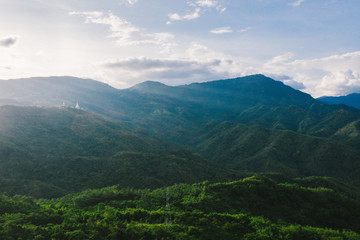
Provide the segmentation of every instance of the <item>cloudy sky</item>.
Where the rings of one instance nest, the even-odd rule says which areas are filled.
[[[176,85],[235,77],[258,73],[262,73],[316,97],[326,95],[345,95],[351,92],[360,92],[360,1],[355,0],[107,0],[0,0],[0,80],[38,76],[61,76],[66,75],[99,80],[118,88],[125,88],[146,80],[160,81],[169,85]]]

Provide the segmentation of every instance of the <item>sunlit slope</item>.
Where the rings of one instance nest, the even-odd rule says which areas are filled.
[[[104,83],[88,79],[83,79],[72,77],[65,76],[61,77],[38,77],[0,81],[0,104],[28,105],[33,106],[59,106],[63,105],[70,106],[75,106],[77,102],[85,107],[96,111],[104,102],[108,102],[112,95],[116,94],[117,90]]]

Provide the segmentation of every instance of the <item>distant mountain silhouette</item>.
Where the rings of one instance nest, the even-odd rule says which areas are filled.
[[[317,99],[328,104],[344,104],[355,108],[360,109],[360,93],[353,93],[346,96],[334,97],[321,97]]]

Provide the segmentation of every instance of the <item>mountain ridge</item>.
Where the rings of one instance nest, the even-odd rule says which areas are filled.
[[[263,75],[251,76],[171,87],[158,82],[148,81],[127,89],[118,90],[98,82],[68,77],[35,80],[31,79],[25,89],[18,85],[26,80],[20,79],[16,83],[21,93],[8,92],[7,98],[11,96],[24,104],[48,106],[57,106],[44,108],[23,107],[19,116],[5,121],[5,109],[18,109],[22,107],[0,106],[0,129],[8,123],[15,124],[15,131],[8,133],[6,127],[0,132],[3,158],[15,160],[5,162],[9,168],[18,169],[13,171],[4,172],[4,176],[14,179],[27,171],[18,167],[19,161],[25,166],[47,163],[39,171],[44,174],[46,169],[58,170],[70,180],[66,183],[59,177],[47,187],[63,189],[66,193],[66,187],[71,186],[71,177],[75,176],[83,179],[89,179],[90,175],[81,169],[79,163],[88,164],[89,170],[100,178],[110,177],[124,184],[136,186],[120,176],[128,173],[113,174],[110,170],[126,168],[140,171],[130,171],[133,176],[139,176],[141,170],[148,181],[138,181],[138,185],[155,186],[166,184],[166,178],[172,175],[160,174],[152,164],[146,172],[141,166],[151,162],[169,167],[179,179],[196,181],[208,178],[220,179],[219,175],[234,176],[248,171],[252,172],[275,171],[300,176],[322,175],[347,179],[355,184],[360,183],[357,175],[359,167],[358,150],[360,143],[360,117],[355,109],[347,109],[322,103],[308,95]],[[58,107],[61,99],[71,99],[72,103],[76,100],[85,111],[80,109]],[[67,164],[61,168],[46,159],[48,154],[52,160],[61,161],[61,157],[68,157]],[[90,185],[82,184],[74,185],[74,191],[89,186],[105,186],[90,180]],[[29,86],[34,81],[48,84]],[[33,161],[42,152],[40,163]],[[41,179],[32,179],[34,184],[41,183]],[[109,178],[103,184],[115,184]],[[67,171],[74,165],[77,171]],[[0,92],[10,90],[1,87],[0,81]],[[5,99],[0,99],[0,104],[6,104]],[[29,136],[34,136],[40,140],[36,141]],[[203,172],[196,178],[196,172]],[[159,148],[166,151],[158,153]],[[192,165],[197,171],[191,171]],[[293,143],[285,148],[286,143]],[[182,165],[185,161],[190,166]],[[57,180],[62,185],[55,185]],[[35,89],[41,90],[39,95]],[[44,122],[41,117],[49,120]],[[171,149],[178,149],[173,153]],[[307,154],[294,154],[298,152]]]
[[[359,109],[360,109],[360,93],[352,93],[345,96],[340,96],[336,97],[332,96],[325,96],[318,98],[317,99],[325,103],[330,104],[338,104],[338,105],[342,104]]]

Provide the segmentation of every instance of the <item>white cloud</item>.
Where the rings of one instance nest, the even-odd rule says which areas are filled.
[[[340,55],[333,55],[328,57],[313,59],[297,60],[290,64],[300,67],[304,69],[321,69],[328,72],[335,71],[346,71],[349,69],[355,69],[359,72],[360,60],[360,51],[356,51],[358,52],[353,52],[347,53]]]
[[[103,17],[104,15],[104,13],[103,12],[95,11],[87,12],[89,11],[86,11],[82,12],[71,12],[68,14],[73,15],[79,15],[85,17],[85,22],[88,23],[92,23],[95,19],[99,19]]]
[[[233,31],[231,27],[220,27],[222,28],[217,28],[210,31],[212,33],[217,34],[232,33]]]
[[[216,5],[216,10],[220,13],[222,13],[226,11],[227,9],[227,8],[220,5],[218,5],[217,7]]]
[[[18,40],[18,37],[16,36],[7,36],[9,37],[5,37],[1,39],[0,40],[0,46],[3,47],[10,47],[14,45],[15,45]]]
[[[118,4],[123,5],[129,5],[127,6],[132,5],[133,5],[137,3],[139,1],[137,0],[120,0],[120,3]]]
[[[118,45],[123,46],[146,44],[162,45],[161,46],[165,47],[169,45],[174,36],[171,34],[166,32],[156,33],[147,33],[143,30],[136,27],[126,20],[119,17],[110,12],[107,14],[100,12],[71,12],[70,15],[78,15],[84,17],[86,23],[102,24],[108,26],[111,33],[108,37],[115,38]]]
[[[339,71],[331,72],[326,75],[322,78],[320,83],[317,87],[317,91],[322,93],[323,96],[333,96],[346,95],[355,92],[360,92],[360,74],[359,72],[355,72],[352,70],[349,70],[345,71]]]
[[[219,4],[219,1],[213,0],[199,0],[195,2],[192,1],[188,2],[188,5],[194,8],[193,11],[187,14],[183,15],[181,15],[177,13],[172,13],[168,14],[169,20],[167,23],[168,24],[172,23],[171,22],[171,21],[192,20],[196,19],[200,17],[200,13],[202,13],[206,12],[206,9],[213,8],[215,8],[219,13],[223,13],[226,9],[226,8]]]
[[[265,69],[270,69],[274,68],[278,69],[284,66],[290,62],[293,57],[293,54],[290,52],[285,54],[277,56],[276,56],[272,59],[264,64]]]
[[[132,5],[136,3],[137,2],[139,1],[137,0],[127,0],[128,3]]]
[[[13,69],[9,66],[0,66],[0,68],[8,70],[9,70]]]
[[[296,7],[297,7],[301,5],[304,1],[305,0],[298,0],[296,1],[288,4],[291,6]]]
[[[260,73],[265,75],[275,80],[280,81],[289,86],[295,89],[300,90],[304,89],[306,88],[304,84],[301,82],[294,80],[291,76],[285,75],[281,75],[270,73],[264,72],[260,72]]]
[[[119,60],[109,61],[105,64],[103,65],[109,68],[120,68],[130,70],[134,70],[161,69],[180,69],[178,68],[186,69],[190,68],[189,69],[193,68],[193,66],[198,64],[197,62],[193,61],[180,60],[170,59],[154,59],[143,57],[139,57],[141,58],[132,58]]]
[[[122,88],[133,86],[134,84],[148,80],[162,81],[172,85],[175,85],[229,77],[234,77],[239,75],[239,64],[231,60],[231,56],[227,56],[220,52],[215,51],[203,45],[196,43],[177,42],[173,35],[167,36],[166,32],[163,37],[160,33],[150,33],[140,29],[124,19],[118,17],[111,13],[95,12],[72,12],[71,15],[75,15],[83,17],[88,24],[102,24],[109,27],[110,37],[115,38],[119,45],[124,46],[150,43],[161,46],[161,50],[170,48],[168,52],[160,51],[154,56],[147,58],[137,56],[132,58],[125,58],[115,59],[112,57],[107,61],[97,65],[94,69],[95,70],[91,77],[107,83],[115,87]],[[146,51],[142,54],[147,55]]]
[[[263,70],[269,72],[280,75],[287,75],[293,77],[294,81],[301,82],[306,86],[306,91],[316,97],[327,95],[330,96],[346,95],[352,92],[360,92],[360,51],[341,54],[343,55],[334,55],[322,58],[306,59],[295,59],[293,54],[289,53],[275,57],[263,65]]]
[[[173,54],[172,57],[160,58],[151,58],[141,57],[121,59],[114,59],[106,61],[100,65],[99,79],[108,79],[107,83],[120,88],[129,87],[144,81],[149,80],[159,81],[171,85],[176,85],[213,80],[235,77],[241,75],[242,66],[238,62],[223,54],[213,50],[203,45],[196,43],[192,43],[184,48],[178,48],[176,53]]]
[[[295,89],[300,90],[304,89],[306,88],[304,84],[301,82],[296,81],[291,79],[287,80],[283,80],[282,82],[287,85]]]
[[[174,85],[204,81],[212,79],[218,79],[228,74],[217,69],[223,64],[231,64],[231,63],[218,59],[212,59],[205,61],[200,61],[185,59],[186,60],[168,59],[156,59],[141,57],[139,58],[135,58],[111,60],[101,64],[103,72],[101,73],[108,79],[114,79],[111,84],[122,88],[131,86],[134,84],[149,80],[153,80],[168,83],[166,84]],[[120,75],[122,83],[115,83]]]
[[[196,42],[192,42],[189,46],[186,46],[186,48],[175,56],[173,57],[178,58],[184,58],[202,62],[210,61],[208,60],[212,59],[221,59],[223,63],[224,62],[228,62],[231,61],[232,57],[218,51],[211,49],[204,45],[200,44]]]
[[[200,17],[199,12],[200,14],[200,8],[196,8],[193,13],[186,14],[182,16],[176,13],[174,13],[168,14],[169,19],[172,21],[189,20],[191,20],[196,19]]]
[[[244,33],[252,29],[252,27],[245,27],[247,28],[239,29],[238,32],[240,33]]]
[[[217,34],[233,33],[235,31],[229,26],[225,27],[217,28],[209,31],[212,33]],[[237,32],[242,33],[244,33],[252,29],[252,27],[248,27],[241,29],[237,30]]]
[[[196,2],[196,4],[202,7],[216,7],[218,3],[216,2],[218,1],[210,0],[200,0]]]

